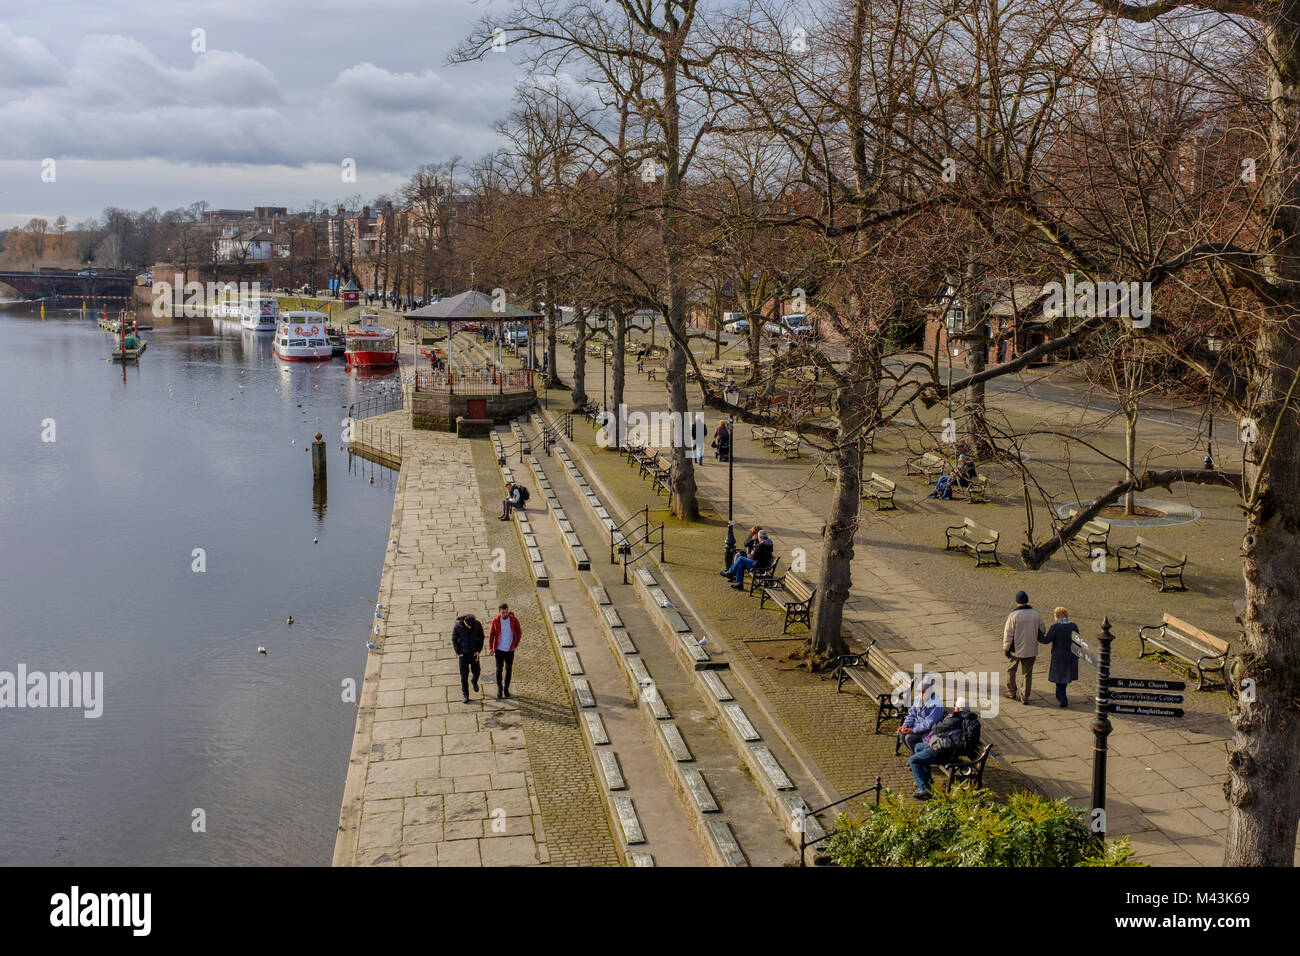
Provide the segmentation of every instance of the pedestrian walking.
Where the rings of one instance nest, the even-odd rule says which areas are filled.
[[[1073,646],[1073,638],[1078,632],[1078,626],[1068,619],[1068,609],[1058,606],[1054,611],[1054,622],[1045,635],[1039,638],[1040,643],[1051,645],[1051,653],[1048,680],[1055,684],[1057,701],[1061,708],[1068,707],[1067,688],[1070,683],[1078,679],[1078,659]]]
[[[702,465],[704,457],[704,441],[708,434],[708,429],[704,422],[702,414],[696,414],[692,426],[692,449],[695,463]]]
[[[510,684],[512,675],[514,655],[521,637],[521,628],[518,618],[509,610],[507,602],[499,605],[499,612],[490,625],[488,644],[490,652],[495,655],[498,698],[510,698]]]
[[[469,692],[471,682],[475,691],[479,692],[479,679],[481,671],[480,656],[484,641],[484,632],[481,624],[473,613],[468,613],[457,618],[452,633],[453,649],[458,656],[459,670],[463,696],[465,705],[471,703]]]
[[[1047,632],[1040,613],[1030,606],[1026,592],[1020,590],[1015,597],[1017,605],[1008,616],[1004,627],[1003,650],[1008,660],[1008,690],[1002,695],[1009,699],[1018,699],[1024,704],[1029,704],[1033,669],[1038,649],[1039,638]],[[1023,697],[1017,696],[1017,673],[1023,671],[1024,691]]]

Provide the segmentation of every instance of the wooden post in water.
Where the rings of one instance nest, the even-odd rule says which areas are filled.
[[[317,432],[311,447],[311,456],[313,472],[314,476],[318,479],[326,477],[326,449],[322,434]]]

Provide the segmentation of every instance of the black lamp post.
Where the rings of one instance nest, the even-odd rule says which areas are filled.
[[[1214,434],[1214,410],[1213,395],[1214,381],[1212,373],[1210,380],[1208,394],[1209,418],[1206,455],[1204,461],[1205,470],[1214,470],[1212,455],[1212,446]],[[1215,372],[1217,372],[1218,357],[1223,347],[1223,340],[1214,334],[1207,336],[1207,349],[1216,355],[1215,366]]]
[[[728,417],[728,512],[727,533],[724,545],[724,566],[729,569],[732,564],[737,550],[734,529],[733,507],[734,499],[734,463],[735,453],[734,430],[734,417]]]

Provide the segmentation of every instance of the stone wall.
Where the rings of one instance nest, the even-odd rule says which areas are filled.
[[[457,417],[469,418],[469,400],[487,398],[487,416],[496,423],[504,424],[527,411],[537,400],[534,390],[503,395],[471,396],[438,392],[415,392],[410,395],[410,405],[413,428],[429,430],[455,431]]]

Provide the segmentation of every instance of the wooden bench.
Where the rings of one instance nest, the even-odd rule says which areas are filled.
[[[800,446],[802,438],[796,433],[786,431],[773,438],[772,443],[773,448],[781,451],[786,459],[801,458]]]
[[[971,518],[964,518],[962,525],[946,528],[946,542],[945,550],[965,550],[976,558],[976,567],[984,566],[986,559],[991,558],[991,564],[1000,565],[997,555],[997,547],[1000,536],[998,531],[978,525]]]
[[[811,629],[811,605],[817,589],[788,572],[774,580],[771,586],[765,587],[760,599],[760,608],[765,607],[766,599],[771,598],[784,609],[785,614],[782,634],[787,633],[790,625],[797,623],[803,623]]]
[[[770,565],[764,569],[751,569],[751,581],[749,593],[751,597],[758,588],[774,587],[777,576],[776,572],[782,558],[776,555]]]
[[[1133,545],[1116,547],[1115,552],[1117,560],[1117,571],[1125,570],[1124,559],[1128,558],[1132,566],[1128,570],[1137,570],[1160,584],[1160,591],[1175,590],[1186,590],[1182,577],[1188,555],[1165,550],[1139,535]],[[1169,582],[1176,578],[1177,584],[1172,586]]]
[[[752,439],[770,447],[778,434],[778,429],[771,427],[750,425]]]
[[[918,458],[908,459],[906,463],[905,474],[909,476],[916,476],[928,479],[935,479],[944,472],[947,466],[947,460],[941,455],[935,452],[927,452]]]
[[[978,753],[972,757],[960,757],[950,762],[938,764],[948,775],[948,789],[951,793],[959,780],[963,785],[969,782],[974,790],[983,787],[983,774],[992,750],[992,744],[983,744]]]
[[[1227,642],[1186,622],[1166,613],[1161,624],[1139,627],[1138,634],[1140,642],[1139,659],[1147,655],[1146,645],[1150,643],[1164,652],[1196,668],[1198,673],[1197,690],[1205,689],[1207,672],[1220,674],[1218,682],[1231,691],[1232,686],[1228,676],[1228,655],[1230,648]]]
[[[869,479],[862,486],[862,497],[873,501],[877,510],[887,507],[892,510],[896,507],[894,499],[897,483],[872,471]]]
[[[880,734],[882,726],[889,721],[901,721],[906,714],[913,694],[910,687],[904,694],[894,681],[894,674],[903,673],[876,645],[874,638],[865,651],[840,656],[834,672],[837,682],[837,693],[842,691],[845,681],[851,681],[877,702],[877,711],[874,733]]]
[[[1083,546],[1089,557],[1095,547],[1101,547],[1106,555],[1112,554],[1108,542],[1111,526],[1110,522],[1094,518],[1084,523],[1076,532],[1072,539],[1071,543]],[[1058,533],[1068,519],[1055,519],[1054,524]]]

